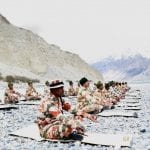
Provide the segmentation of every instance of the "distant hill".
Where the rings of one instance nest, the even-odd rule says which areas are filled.
[[[60,47],[52,44],[49,44],[42,38],[30,31],[22,28],[17,27],[11,24],[4,16],[0,15],[0,74],[2,74],[2,76],[11,75],[20,75],[32,78],[37,78],[45,80],[47,79],[51,79],[58,78],[65,79],[78,80],[82,77],[85,76],[92,80],[103,80],[103,78],[101,74],[90,66],[77,55],[66,51],[61,50]]]
[[[93,64],[92,65],[94,68],[103,73],[105,80],[113,80],[111,79],[118,80],[122,80],[139,81],[150,81],[150,59],[143,56],[139,54],[136,54],[138,55],[127,57],[123,57],[119,59],[115,59],[111,57],[105,59],[100,61]]]

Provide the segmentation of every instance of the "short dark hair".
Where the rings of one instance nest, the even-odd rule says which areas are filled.
[[[28,81],[28,85],[29,85],[33,83],[32,81]]]
[[[109,83],[105,83],[105,89],[108,90],[109,90],[110,86],[110,84]]]
[[[73,82],[71,81],[69,81],[69,85],[73,85]]]
[[[10,87],[14,85],[12,84],[14,83],[10,82],[8,83],[8,87]]]
[[[45,83],[48,87],[49,85],[49,81],[46,81]]]
[[[81,81],[79,81],[81,85],[82,85],[88,81],[88,79],[84,77],[79,80]]]
[[[95,86],[99,89],[103,87],[103,83],[100,81],[99,81],[93,85],[95,85]]]

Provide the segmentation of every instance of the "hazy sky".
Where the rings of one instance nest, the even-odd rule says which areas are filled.
[[[139,52],[148,57],[150,57],[150,0],[0,0],[0,13],[6,17],[9,21],[17,26],[23,27],[31,30],[37,33],[41,36],[48,42],[51,44],[55,44],[59,46],[64,50],[79,54],[82,58],[88,62],[94,62],[100,58],[104,58],[111,55],[111,56],[118,57],[123,54],[127,55],[134,54],[137,52]]]

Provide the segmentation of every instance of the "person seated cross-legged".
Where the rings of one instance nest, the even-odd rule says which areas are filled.
[[[19,97],[21,97],[21,94],[20,93],[15,91],[13,85],[13,83],[8,83],[8,88],[5,90],[4,101],[5,104],[10,104],[17,103],[19,101]]]
[[[63,100],[62,97],[64,94],[64,88],[63,90],[64,85],[62,81],[58,80],[55,80],[51,82],[49,86],[50,86],[51,97],[45,97],[41,102],[38,109],[39,112],[38,117],[36,122],[37,122],[40,131],[40,135],[44,138],[49,139],[67,139],[82,140],[85,129],[81,122],[82,119],[80,119],[85,117],[90,119],[91,120],[96,122],[96,118],[92,115],[88,114],[84,112],[78,111],[75,109],[71,109],[71,105]],[[70,115],[69,116],[64,114],[64,111],[66,111],[70,112]]]

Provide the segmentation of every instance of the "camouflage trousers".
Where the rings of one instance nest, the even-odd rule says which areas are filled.
[[[104,108],[103,107],[102,105],[92,104],[87,104],[89,105],[81,106],[78,108],[81,112],[82,111],[88,113],[97,112],[95,113],[102,112],[100,111]]]
[[[68,117],[64,119],[62,120],[64,121],[57,121],[51,124],[48,124],[41,128],[40,126],[40,132],[41,136],[47,139],[65,139],[69,138],[69,135],[74,131],[76,131],[78,133],[82,133],[86,130],[85,129],[82,124],[81,124],[79,120],[77,120],[72,117]]]

